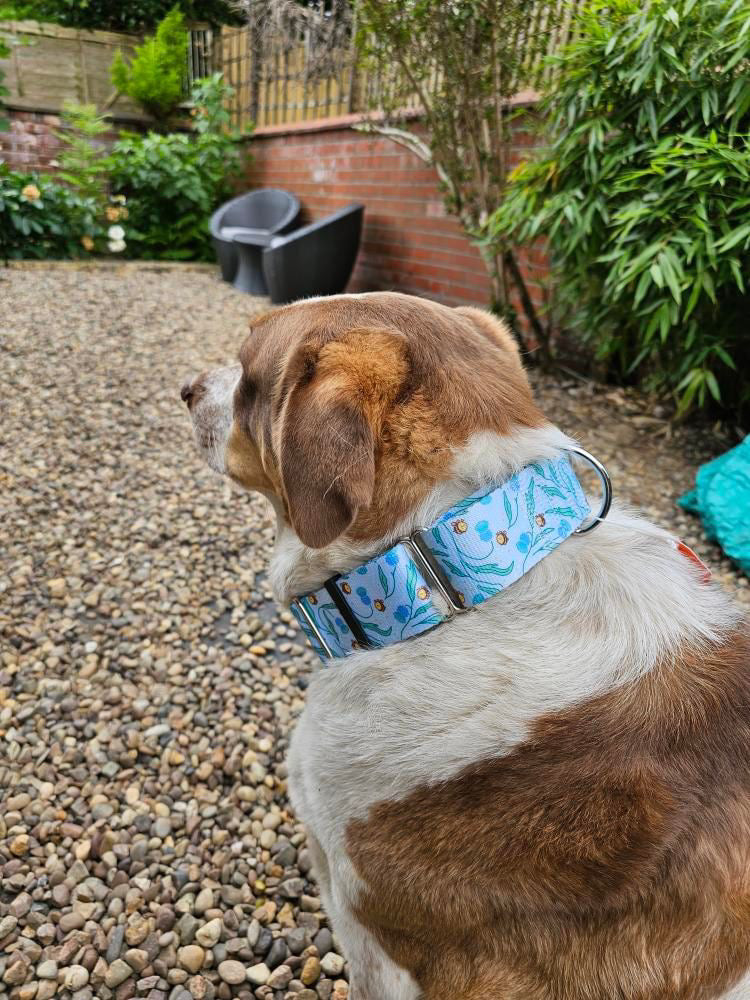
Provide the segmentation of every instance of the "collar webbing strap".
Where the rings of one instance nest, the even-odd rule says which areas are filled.
[[[532,463],[491,491],[478,491],[451,508],[431,526],[420,530],[359,567],[330,579],[318,590],[294,599],[291,608],[312,646],[325,661],[349,655],[353,650],[384,647],[426,632],[506,589],[577,530],[591,511],[567,454],[554,459]],[[443,600],[439,605],[432,600],[435,591]]]

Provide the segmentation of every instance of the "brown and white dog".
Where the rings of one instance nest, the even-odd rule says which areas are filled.
[[[596,532],[571,537],[500,596],[420,637],[384,649],[356,653],[315,674],[289,756],[292,804],[307,825],[324,903],[349,962],[355,1000],[697,1000],[750,998],[750,632],[738,611],[675,547],[666,532],[616,507]],[[254,321],[235,366],[203,374],[183,388],[199,445],[214,470],[269,498],[278,516],[278,534],[270,572],[280,602],[319,587],[331,575],[353,568],[483,486],[499,483],[528,463],[555,455],[572,442],[537,410],[513,343],[504,326],[480,310],[447,307],[399,294],[377,293],[301,301]]]

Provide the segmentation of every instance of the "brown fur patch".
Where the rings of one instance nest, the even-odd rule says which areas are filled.
[[[541,425],[543,418],[532,402],[530,389],[512,339],[499,321],[477,309],[452,309],[424,300],[391,292],[294,304],[260,317],[240,352],[244,375],[236,396],[233,451],[242,451],[243,435],[255,449],[267,478],[278,485],[291,522],[309,545],[324,545],[343,532],[356,541],[380,538],[449,474],[453,452],[474,432],[488,430],[506,434],[517,428]],[[370,449],[372,469],[364,455]]]
[[[508,755],[471,766],[449,782],[419,789],[403,800],[376,805],[366,820],[351,823],[348,832],[349,853],[368,887],[358,915],[392,957],[415,976],[428,1000],[458,997],[491,1000],[709,1000],[731,986],[750,965],[750,634],[743,630],[725,646],[705,652],[692,651],[626,687],[538,721],[528,742]]]

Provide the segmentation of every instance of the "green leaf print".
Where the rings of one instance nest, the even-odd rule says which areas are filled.
[[[487,575],[507,576],[514,570],[514,560],[506,567],[502,567],[496,564],[487,563],[473,567],[478,572]]]
[[[410,562],[407,574],[406,587],[409,598],[412,604],[415,598],[417,571],[413,562]]]
[[[533,479],[531,479],[530,484],[526,493],[525,496],[526,507],[529,520],[530,522],[533,518],[535,513],[535,499],[534,492],[535,484]]]

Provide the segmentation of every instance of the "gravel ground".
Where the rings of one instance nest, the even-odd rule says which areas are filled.
[[[209,472],[197,455],[179,392],[182,376],[234,356],[250,313],[264,304],[240,295],[205,271],[133,266],[101,269],[45,268],[0,271],[0,518],[4,553],[0,589],[0,996],[28,1000],[150,997],[154,1000],[347,997],[347,969],[328,928],[309,869],[304,830],[288,809],[284,760],[290,728],[301,709],[312,660],[290,615],[275,609],[264,576],[273,527],[265,501],[237,492]],[[712,434],[682,431],[677,435],[636,396],[580,381],[536,376],[538,394],[546,411],[610,466],[617,492],[684,537],[714,566],[721,581],[747,603],[747,586],[700,536],[699,525],[675,509],[673,498],[691,485],[696,465],[728,444]]]

